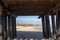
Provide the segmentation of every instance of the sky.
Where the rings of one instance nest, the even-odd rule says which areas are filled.
[[[18,23],[25,24],[42,24],[42,22],[41,17],[39,20],[38,17],[40,16],[18,16],[16,19],[17,24]],[[49,16],[50,24],[52,26],[51,20],[51,16]],[[55,22],[56,20],[56,16],[54,16],[55,18]]]
[[[18,23],[22,23],[26,24],[24,23],[29,24],[41,24],[42,20],[41,22],[41,17],[39,20],[38,17],[40,16],[19,16],[16,18],[16,22]]]

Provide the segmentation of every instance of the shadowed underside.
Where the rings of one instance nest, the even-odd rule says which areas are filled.
[[[8,27],[8,35],[10,37],[10,40],[12,40],[16,36],[16,16],[18,16],[18,15],[28,15],[29,16],[29,15],[39,15],[39,17],[38,18],[40,18],[41,17],[42,18],[42,27],[43,27],[43,31],[44,33],[43,33],[44,38],[49,39],[49,37],[52,37],[49,33],[51,33],[49,28],[50,28],[49,14],[51,14],[51,17],[52,19],[51,20],[52,20],[52,30],[53,30],[53,32],[55,31],[56,32],[55,34],[58,34],[56,36],[57,37],[57,40],[60,40],[60,28],[59,28],[60,27],[60,24],[59,23],[60,23],[59,19],[60,20],[60,10],[59,9],[60,9],[60,0],[3,0],[3,1],[0,1],[0,24],[1,26],[0,27],[2,28],[0,30],[1,30],[1,34],[2,34],[1,37],[0,37],[1,39],[3,38],[1,38],[3,36],[4,37],[3,39],[5,39],[6,40],[7,39],[7,27]],[[56,21],[56,25],[55,25],[54,14],[56,14],[56,19],[58,20]],[[53,28],[55,28],[55,26],[57,26],[56,30],[54,29]],[[7,25],[7,21],[8,21],[8,25]],[[55,13],[53,14],[53,13]],[[57,14],[59,14],[57,15]],[[8,18],[7,17],[8,17]],[[6,18],[7,18],[7,19]],[[56,32],[57,31],[57,32]],[[46,34],[46,35],[45,35]]]
[[[12,10],[13,14],[20,15],[43,15],[48,14],[48,12],[54,8],[57,4],[58,1],[59,3],[59,0],[3,0],[10,8]]]

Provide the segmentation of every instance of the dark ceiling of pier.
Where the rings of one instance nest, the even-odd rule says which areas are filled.
[[[59,3],[59,0],[3,0],[4,2],[5,3],[9,6],[13,13],[17,15],[40,15],[45,14],[43,15],[48,14],[48,12],[52,9],[56,7],[58,1]]]

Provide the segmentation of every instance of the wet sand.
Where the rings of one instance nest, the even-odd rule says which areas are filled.
[[[43,38],[43,36],[42,27],[27,27],[17,26],[17,38],[13,40],[42,40]]]

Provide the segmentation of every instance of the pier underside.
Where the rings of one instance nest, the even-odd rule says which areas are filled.
[[[45,39],[49,39],[50,38],[54,39],[54,40],[60,40],[60,0],[0,0],[0,40],[7,40],[9,38],[9,40],[13,40],[16,37],[16,18],[17,16],[24,16],[27,15],[30,16],[33,15],[33,16],[36,15],[39,16],[38,18],[42,18],[43,35]],[[50,21],[49,21],[49,16],[51,16],[51,20],[52,20],[53,36],[50,35],[51,32],[50,32]],[[54,14],[56,16],[56,24],[55,24],[55,21],[54,21],[55,19],[54,19]],[[55,36],[56,38],[54,38]],[[7,24],[9,24],[7,25]],[[57,27],[55,28],[55,27]],[[56,26],[55,25],[56,25]]]

